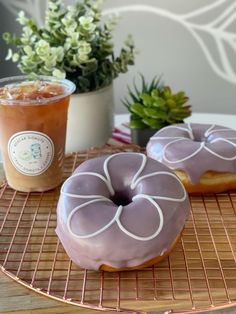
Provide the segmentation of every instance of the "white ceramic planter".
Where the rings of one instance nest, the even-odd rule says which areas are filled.
[[[114,123],[114,113],[113,90],[113,85],[109,86],[93,92],[78,94],[72,94],[68,112],[68,113],[66,144],[66,153],[75,152],[79,150],[88,148],[92,146],[96,146],[98,147],[104,145],[112,134],[112,130]]]

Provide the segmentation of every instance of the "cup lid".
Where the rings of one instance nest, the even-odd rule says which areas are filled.
[[[2,98],[0,93],[0,104],[25,105],[37,104],[39,105],[46,104],[50,102],[53,102],[70,95],[75,91],[76,87],[74,83],[67,79],[60,79],[50,76],[37,75],[37,76],[22,75],[20,76],[16,76],[8,77],[0,79],[0,90],[5,87],[9,87],[9,94],[10,92],[10,88],[16,87],[22,85],[29,85],[34,82],[34,83],[39,82],[39,84],[42,82],[53,83],[58,84],[64,87],[63,93],[56,95],[52,95],[52,97],[48,97],[37,99],[19,99],[9,98],[12,96],[5,97],[3,94]]]

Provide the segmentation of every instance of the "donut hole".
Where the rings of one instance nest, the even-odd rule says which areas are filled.
[[[132,197],[128,195],[128,194],[123,191],[117,191],[111,198],[112,202],[118,206],[125,206],[129,205],[132,201]]]
[[[193,141],[196,142],[200,142],[198,143],[205,142],[206,142],[206,138],[205,138],[204,134],[203,134],[199,132],[194,131],[196,132],[194,132],[193,130]]]

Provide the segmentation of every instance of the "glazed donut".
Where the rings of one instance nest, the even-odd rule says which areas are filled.
[[[94,158],[83,162],[63,184],[57,208],[57,225],[56,232],[65,250],[74,263],[86,269],[115,271],[142,268],[153,264],[164,258],[174,246],[182,231],[190,210],[190,206],[188,196],[182,184],[176,175],[165,166],[151,159],[140,153],[127,152]]]
[[[166,127],[157,132],[149,141],[147,145],[147,155],[152,158],[164,164],[175,171],[189,193],[207,193],[211,192],[216,193],[236,189],[236,130],[217,125],[201,124],[192,124],[177,124]]]

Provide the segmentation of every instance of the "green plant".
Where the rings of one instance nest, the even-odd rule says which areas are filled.
[[[108,85],[121,73],[127,72],[128,66],[134,64],[134,45],[130,34],[127,38],[122,49],[117,57],[114,56],[114,46],[112,40],[112,32],[118,20],[112,16],[101,26],[101,0],[77,0],[73,6],[64,7],[62,0],[49,0],[45,23],[44,27],[38,27],[33,20],[26,17],[22,10],[19,14],[17,20],[22,26],[22,33],[20,37],[6,33],[2,35],[7,44],[11,44],[16,46],[18,52],[14,52],[10,48],[6,59],[18,62],[18,66],[22,73],[31,74],[51,75],[62,78],[66,77],[76,84],[78,92],[86,92],[98,89]]]
[[[134,81],[134,87],[132,91],[130,87],[128,87],[128,92],[130,97],[130,101],[126,98],[123,102],[131,114],[129,126],[132,128],[151,128],[158,129],[171,124],[183,122],[185,118],[191,115],[191,106],[187,104],[188,99],[183,91],[173,94],[169,86],[165,86],[161,81],[160,78],[155,78],[148,84],[142,74],[141,76],[141,89],[140,92]]]

